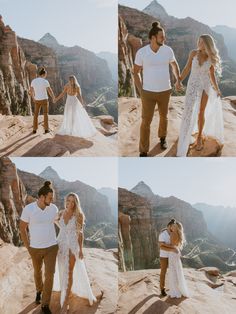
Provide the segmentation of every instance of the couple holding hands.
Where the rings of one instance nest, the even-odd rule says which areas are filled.
[[[51,87],[49,83],[46,79],[47,75],[46,69],[44,67],[39,69],[38,77],[34,79],[31,83],[30,94],[32,96],[34,103],[34,111],[33,130],[33,134],[37,134],[38,124],[38,117],[41,108],[43,108],[44,120],[44,124],[45,134],[50,132],[49,126],[48,115],[49,108],[48,95],[52,97],[54,103],[61,99],[64,95],[67,95],[62,124],[56,134],[75,136],[79,137],[86,138],[90,137],[96,134],[96,129],[86,111],[84,108],[85,104],[82,95],[80,86],[75,76],[73,75],[69,76],[69,81],[64,87],[63,91],[56,98]]]
[[[158,135],[162,149],[167,149],[167,140],[168,109],[172,90],[169,69],[170,66],[176,80],[175,87],[178,92],[183,88],[182,82],[189,75],[186,92],[181,124],[179,134],[177,152],[177,156],[187,156],[190,145],[194,145],[198,151],[203,149],[206,136],[210,136],[218,140],[219,144],[223,145],[223,121],[221,95],[216,78],[220,77],[222,72],[221,61],[217,47],[214,38],[208,34],[202,34],[197,41],[197,47],[189,53],[189,58],[184,68],[181,73],[173,51],[171,47],[165,45],[165,32],[158,22],[154,22],[149,32],[149,37],[150,43],[137,51],[135,59],[134,70],[134,78],[136,86],[139,91],[142,102],[142,121],[140,131],[140,142],[139,147],[140,157],[147,157],[149,149],[150,127],[156,105],[158,105],[160,119]],[[141,71],[142,72],[142,80],[140,76]]]

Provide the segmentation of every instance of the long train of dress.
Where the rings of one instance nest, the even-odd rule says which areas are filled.
[[[90,284],[84,261],[84,260],[79,259],[78,255],[79,253],[79,247],[78,238],[76,230],[76,225],[75,216],[72,217],[66,225],[62,216],[60,217],[59,223],[60,227],[60,231],[57,239],[59,247],[54,278],[53,291],[61,291],[60,303],[62,307],[65,300],[68,284],[69,268],[69,250],[76,257],[76,261],[74,266],[73,275],[73,283],[71,291],[76,295],[82,298],[88,299],[91,306],[95,301],[96,303],[96,298],[93,294]]]
[[[91,137],[95,135],[97,131],[92,122],[88,114],[79,100],[76,96],[67,95],[67,97],[64,112],[63,121],[61,126],[57,134],[64,135],[69,135],[78,137],[87,138]]]
[[[168,284],[167,284],[169,291],[168,290],[168,295],[172,298],[179,298],[183,296],[185,297],[189,297],[190,296],[186,282],[184,275],[181,259],[179,253],[169,252],[168,264],[168,269],[167,280]]]
[[[198,131],[198,115],[199,113],[202,95],[204,91],[208,96],[208,100],[205,111],[205,122],[203,132],[204,136],[210,136],[217,139],[221,145],[224,141],[224,128],[223,123],[222,102],[213,88],[210,81],[209,72],[211,65],[210,61],[208,60],[201,65],[200,66],[196,56],[194,56],[192,64],[191,73],[189,79],[186,92],[184,107],[179,136],[177,151],[177,157],[186,156],[191,142],[192,135]]]

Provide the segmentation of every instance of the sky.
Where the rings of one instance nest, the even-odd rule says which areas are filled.
[[[4,23],[10,25],[18,36],[37,41],[45,34],[49,32],[57,39],[59,43],[68,46],[78,45],[94,52],[107,51],[117,53],[117,0],[42,0],[38,1],[26,0],[0,0],[0,14],[2,15]]]
[[[52,157],[53,158],[45,157],[41,158],[33,157],[32,158],[28,157],[23,158],[21,157],[10,158],[18,169],[39,175],[46,167],[51,166],[58,174],[61,178],[71,182],[78,180],[91,186],[97,189],[104,187],[109,187],[117,190],[118,180],[118,162],[117,158],[93,158],[95,157],[88,158],[84,158],[62,157],[58,158]]]
[[[192,204],[199,202],[206,203],[210,205],[219,205],[236,207],[236,195],[235,191],[236,173],[236,163],[235,158],[147,158],[123,158],[119,160],[119,186],[131,190],[138,182],[143,181],[150,186],[154,193],[164,197],[167,197],[172,195],[177,197]]]
[[[218,25],[225,25],[236,28],[236,23],[235,14],[236,4],[235,0],[227,0],[223,1],[211,0],[200,0],[196,1],[190,0],[178,0],[180,1],[172,0],[158,0],[158,3],[162,5],[166,10],[168,14],[174,16],[178,18],[184,18],[188,16],[193,18],[199,21],[212,27]],[[150,0],[119,0],[119,3],[127,6],[142,10],[152,1]]]

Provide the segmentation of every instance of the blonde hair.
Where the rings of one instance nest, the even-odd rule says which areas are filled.
[[[218,49],[217,50],[216,44],[214,39],[211,35],[207,34],[204,34],[200,36],[199,39],[201,38],[203,41],[205,46],[206,52],[212,64],[215,68],[218,75],[221,76],[222,74],[222,65],[221,60]]]
[[[70,193],[66,195],[65,200],[65,208],[66,206],[66,202],[69,197],[73,197],[75,205],[74,208],[74,214],[76,218],[76,227],[78,235],[81,231],[83,231],[84,222],[85,220],[85,216],[81,207],[79,198],[77,194],[72,192],[70,192]]]
[[[177,229],[176,227],[176,229],[179,240],[178,247],[179,245],[180,249],[182,249],[186,241],[184,233],[183,225],[179,222],[176,222]]]
[[[72,91],[75,93],[77,90],[78,88],[79,90],[80,86],[78,82],[76,77],[74,75],[70,75],[72,76],[69,76],[69,83],[72,88]]]

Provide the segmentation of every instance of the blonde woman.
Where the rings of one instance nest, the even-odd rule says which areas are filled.
[[[177,222],[172,226],[172,231],[170,235],[170,243],[171,241],[170,247],[174,248],[178,250],[178,253],[171,251],[169,252],[168,265],[169,269],[168,270],[168,295],[172,298],[189,297],[189,293],[187,285],[185,279],[182,265],[180,256],[181,256],[180,252],[182,249],[185,242],[185,239],[183,227],[181,223]]]
[[[81,90],[80,86],[75,76],[69,76],[69,82],[65,86],[62,92],[55,100],[56,103],[60,99],[65,95],[67,95],[66,103],[65,105],[63,121],[61,127],[57,133],[61,135],[69,135],[78,137],[87,138],[91,137],[96,134],[97,131],[84,107],[84,102],[82,97]]]
[[[223,121],[221,97],[221,93],[217,83],[216,74],[221,75],[221,61],[213,36],[206,34],[199,36],[197,46],[198,50],[193,50],[190,54],[187,63],[182,72],[180,78],[182,82],[191,71],[187,86],[184,109],[180,130],[177,152],[177,156],[186,156],[188,152],[189,146],[193,141],[192,135],[197,132],[197,138],[194,145],[198,151],[202,150],[204,146],[204,138],[202,134],[216,138],[220,144],[223,144]]]
[[[60,301],[61,309],[61,314],[67,313],[70,291],[82,298],[88,299],[90,305],[96,302],[96,298],[93,294],[90,285],[89,280],[83,258],[83,235],[84,215],[80,205],[80,202],[77,194],[73,193],[69,193],[66,197],[65,202],[65,210],[61,211],[56,222],[60,230],[57,240],[59,248],[58,253],[56,272],[54,279],[54,284],[53,291],[61,291]]]

